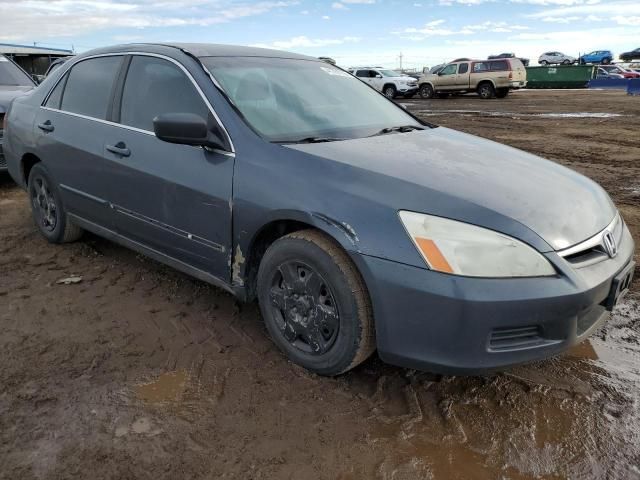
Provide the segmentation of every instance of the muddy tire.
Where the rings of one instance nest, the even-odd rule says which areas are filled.
[[[496,93],[494,86],[489,82],[483,82],[478,86],[478,90],[477,91],[479,96],[483,99],[491,99],[495,97]]]
[[[509,88],[501,88],[497,89],[495,94],[497,98],[503,98],[507,97],[510,91]]]
[[[429,99],[433,98],[435,92],[434,91],[433,87],[429,84],[424,84],[420,86],[419,90],[419,94],[421,98],[425,99]]]
[[[76,241],[82,236],[83,230],[70,221],[64,208],[58,188],[43,164],[38,163],[31,169],[28,180],[28,192],[34,221],[41,234],[51,243],[61,244]]]
[[[289,234],[279,239],[270,246],[261,260],[257,281],[258,297],[261,311],[268,331],[275,344],[284,352],[291,361],[321,375],[333,376],[348,371],[368,358],[375,349],[375,336],[371,305],[367,290],[357,269],[341,246],[328,236],[316,230],[304,230]]]

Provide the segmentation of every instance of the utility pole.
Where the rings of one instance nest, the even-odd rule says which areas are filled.
[[[399,62],[400,70],[402,73],[402,62],[403,56],[402,52],[400,52],[399,57]]]

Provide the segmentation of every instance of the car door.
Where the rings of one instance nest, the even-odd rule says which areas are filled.
[[[47,98],[37,114],[34,128],[37,153],[49,170],[59,188],[66,209],[72,214],[107,228],[111,227],[112,215],[107,198],[107,185],[104,180],[109,174],[110,165],[103,157],[104,138],[109,129],[108,121],[116,81],[124,56],[112,55],[85,59],[75,64],[58,82]]]
[[[376,90],[381,91],[382,91],[385,83],[385,80],[383,76],[379,71],[375,70],[369,70],[369,77],[370,83]]]
[[[439,71],[437,75],[436,86],[437,90],[447,90],[454,89],[456,84],[457,71],[458,67],[457,64],[449,64]]]
[[[231,208],[233,171],[235,157],[232,153],[161,141],[154,134],[153,119],[159,115],[171,113],[186,113],[195,114],[217,125],[217,120],[210,105],[185,68],[175,61],[157,56],[133,55],[130,60],[117,97],[114,117],[119,125],[113,126],[104,138],[103,155],[109,165],[108,196],[115,212],[114,220],[117,233],[173,259],[229,282],[231,236]]]
[[[459,89],[460,88],[465,88],[469,87],[469,63],[466,62],[458,64],[458,68],[455,79],[455,87]]]
[[[371,80],[369,76],[369,70],[368,70],[361,69],[356,71],[355,76],[361,80],[362,81],[368,84],[371,84]]]

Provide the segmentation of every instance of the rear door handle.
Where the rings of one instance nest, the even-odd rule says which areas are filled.
[[[119,156],[124,157],[128,157],[132,154],[131,153],[130,149],[127,148],[125,143],[123,142],[119,142],[115,145],[106,145],[106,150]]]
[[[46,132],[53,132],[55,128],[52,124],[50,120],[48,120],[43,123],[38,124],[37,127],[43,131]]]

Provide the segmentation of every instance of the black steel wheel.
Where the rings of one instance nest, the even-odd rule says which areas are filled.
[[[34,218],[41,229],[47,232],[53,232],[58,224],[58,208],[47,179],[41,175],[35,175],[32,180],[33,184],[30,187],[30,193]]]
[[[39,162],[31,169],[28,180],[28,189],[33,217],[37,227],[43,236],[51,243],[64,243],[77,240],[84,231],[70,222],[63,205],[57,188],[46,168]]]
[[[292,260],[283,263],[273,272],[269,296],[271,301],[269,307],[283,337],[295,348],[312,355],[322,355],[328,352],[335,342],[340,326],[340,316],[334,296],[326,280],[310,266],[300,261]]]
[[[361,276],[347,255],[335,241],[321,232],[314,230],[305,230],[282,237],[269,247],[260,264],[257,282],[258,297],[262,314],[268,331],[274,342],[292,361],[310,370],[323,375],[335,375],[345,372],[365,360],[375,350],[375,340],[370,302]]]

